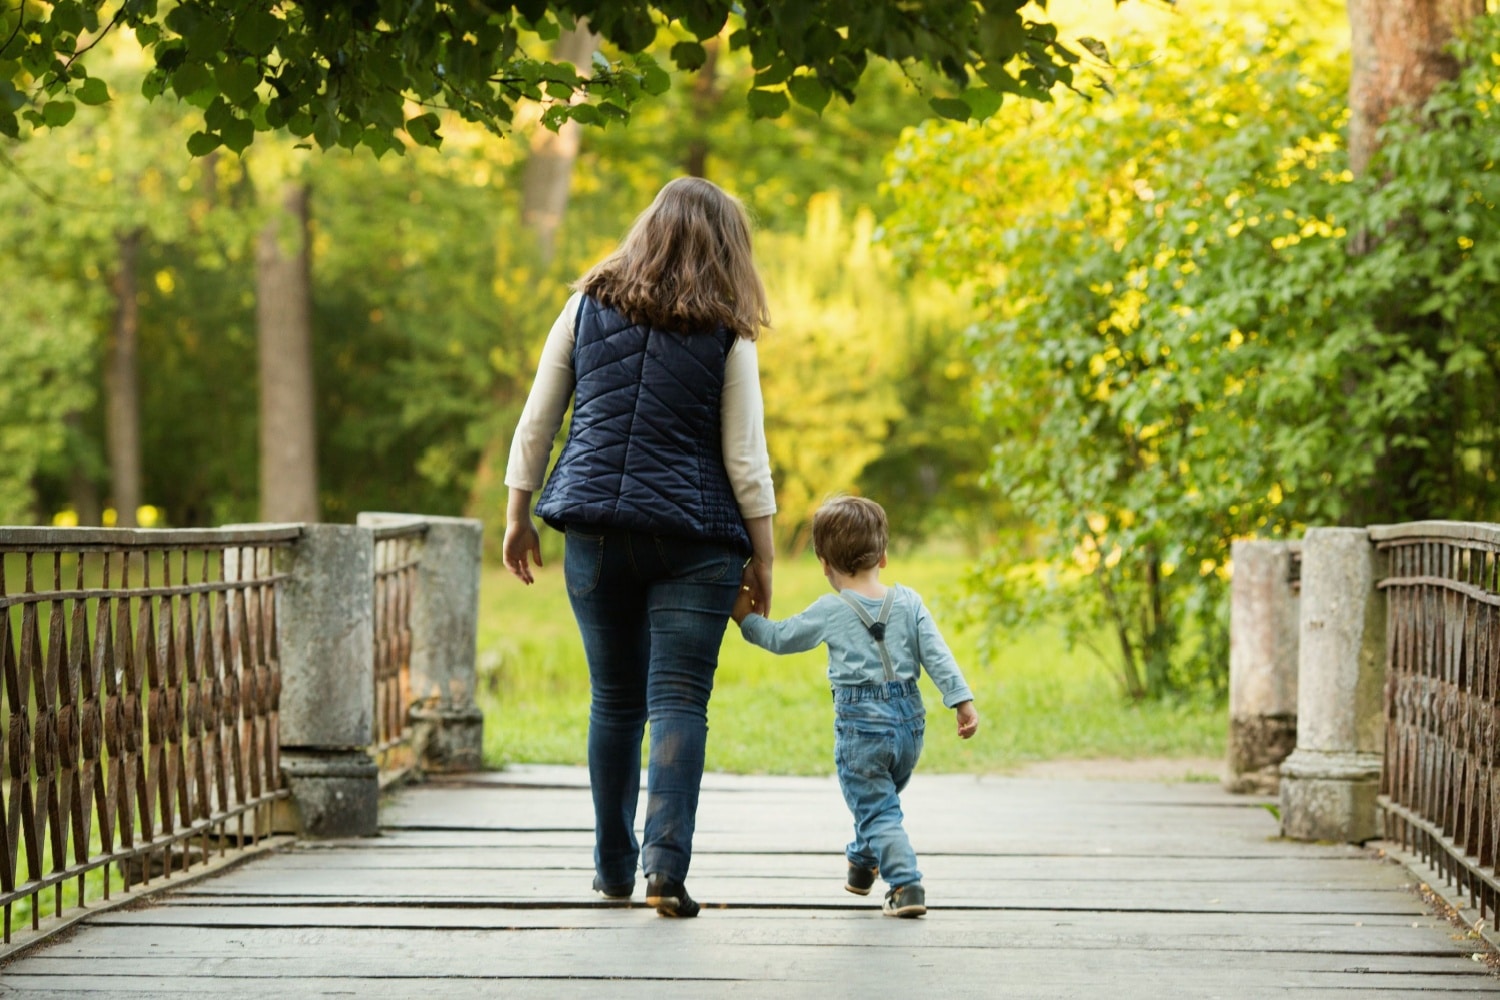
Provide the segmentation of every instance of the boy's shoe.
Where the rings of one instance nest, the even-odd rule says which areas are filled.
[[[617,900],[629,899],[633,894],[634,888],[634,882],[611,884],[605,883],[597,874],[593,880],[592,889],[606,899]]]
[[[864,868],[851,862],[848,866],[845,887],[846,891],[863,896],[868,894],[873,886],[878,875],[878,868]]]
[[[925,905],[925,891],[921,883],[912,883],[907,885],[893,888],[886,893],[882,911],[887,916],[906,918],[920,917],[928,911]]]
[[[661,874],[650,874],[647,879],[646,904],[655,908],[659,915],[670,917],[689,918],[698,916],[700,905],[690,897],[683,883]]]

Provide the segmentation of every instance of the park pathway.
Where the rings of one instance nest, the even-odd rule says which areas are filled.
[[[1425,909],[1406,870],[1354,847],[1282,842],[1265,800],[1229,796],[1213,784],[918,775],[906,795],[908,826],[921,857],[931,912],[917,921],[882,918],[878,893],[860,899],[841,890],[847,819],[833,778],[707,777],[689,886],[706,908],[698,920],[666,921],[644,907],[603,903],[589,893],[591,814],[584,771],[528,767],[439,780],[402,790],[384,802],[382,835],[368,840],[301,844],[128,910],[100,913],[67,937],[0,968],[0,997],[39,997],[386,998],[958,998],[1330,998],[1334,1000],[1500,996],[1500,983],[1473,954],[1477,946]]]

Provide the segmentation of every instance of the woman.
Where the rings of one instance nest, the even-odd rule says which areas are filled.
[[[506,477],[509,494],[503,557],[509,570],[528,585],[542,558],[530,506],[570,399],[574,410],[566,445],[536,504],[536,515],[565,533],[564,574],[592,679],[588,756],[596,823],[594,889],[610,899],[632,896],[638,860],[647,878],[646,902],[664,916],[693,917],[699,908],[686,889],[707,731],[707,709],[723,633],[738,593],[748,589],[760,614],[769,613],[772,590],[774,496],[765,444],[755,339],[769,321],[764,289],[753,263],[749,222],[740,203],[707,180],[683,177],[666,184],[613,253],[574,283],[575,292],[550,331],[512,446]],[[651,722],[647,812],[641,844],[634,833],[641,745],[646,720]]]

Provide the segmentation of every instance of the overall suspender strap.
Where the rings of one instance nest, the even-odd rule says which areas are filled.
[[[894,588],[888,588],[880,609],[878,620],[872,618],[853,595],[841,590],[839,596],[857,615],[875,641],[881,657],[886,683],[893,683],[897,680],[892,659],[885,642],[885,629],[888,622],[894,599]]]

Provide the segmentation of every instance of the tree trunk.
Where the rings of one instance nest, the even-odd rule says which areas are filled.
[[[1347,0],[1352,40],[1352,68],[1350,91],[1349,149],[1352,171],[1362,175],[1378,147],[1378,129],[1398,107],[1421,107],[1439,84],[1456,76],[1459,66],[1444,50],[1464,23],[1485,13],[1485,0]]]
[[[690,140],[684,162],[684,170],[690,176],[704,178],[708,176],[707,163],[711,148],[708,139],[709,120],[721,97],[721,91],[717,85],[716,69],[720,44],[718,36],[703,42],[706,55],[705,63],[698,70],[693,82],[692,101],[695,127],[693,136]]]
[[[1352,61],[1348,139],[1351,170],[1357,175],[1365,174],[1379,149],[1379,129],[1395,110],[1422,107],[1440,84],[1454,78],[1461,67],[1444,49],[1468,21],[1485,13],[1486,0],[1348,0]],[[1431,509],[1435,490],[1422,486],[1440,478],[1451,457],[1442,450],[1414,444],[1392,444],[1378,457],[1372,481],[1353,490],[1346,517],[1352,525],[1410,520],[1446,515],[1442,509]],[[1420,340],[1429,321],[1413,319],[1399,305],[1384,311],[1378,323],[1388,331],[1402,331]],[[1370,232],[1351,233],[1351,253],[1369,253],[1382,234]],[[1386,428],[1388,441],[1422,436],[1423,430],[1397,422]],[[1430,413],[1440,409],[1436,399]]]
[[[117,242],[118,260],[113,282],[115,309],[105,374],[106,410],[106,434],[112,498],[118,527],[136,527],[137,509],[142,503],[141,482],[140,410],[137,360],[139,329],[137,266],[142,233],[137,229],[120,235]]]
[[[549,265],[556,252],[556,237],[568,206],[572,169],[580,146],[581,126],[569,120],[555,132],[539,127],[531,138],[531,150],[522,179],[522,224],[533,232],[542,266]],[[576,28],[560,33],[553,55],[555,61],[570,63],[581,72],[586,72],[598,43],[598,37],[588,29],[587,22],[580,19]]]
[[[69,439],[69,450],[72,456],[68,493],[79,526],[98,526],[102,524],[102,510],[103,506],[91,453],[91,444],[83,429],[84,419],[81,413],[75,411],[68,414],[64,420]]]
[[[308,248],[308,187],[291,181],[281,191],[280,208],[260,231],[256,255],[257,320],[260,388],[260,518],[268,522],[316,522],[318,517],[315,393],[312,364],[311,299]]]

